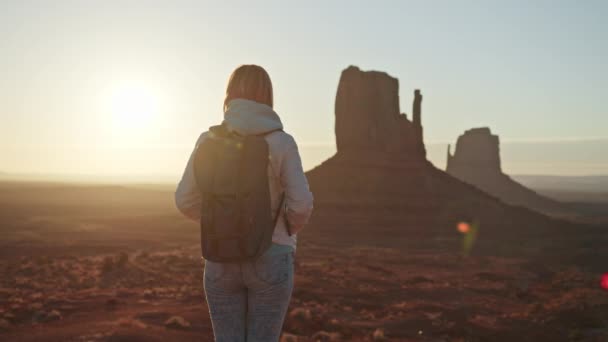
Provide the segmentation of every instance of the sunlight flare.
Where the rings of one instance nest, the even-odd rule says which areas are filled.
[[[118,86],[110,92],[109,101],[109,107],[113,122],[114,128],[125,127],[131,129],[145,127],[155,120],[159,113],[159,99],[157,94],[143,84],[131,83],[126,83]]]

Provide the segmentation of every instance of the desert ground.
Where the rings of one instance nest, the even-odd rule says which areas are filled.
[[[300,235],[297,252],[295,289],[284,327],[282,341],[608,341],[608,292],[600,287],[601,275],[607,271],[605,235],[599,226],[580,242],[574,241],[573,248],[584,249],[579,258],[535,255],[536,242],[521,241],[531,253],[493,251],[488,245],[464,255],[462,245],[464,236],[454,227],[445,227],[453,233],[437,238],[414,234],[407,226],[400,235],[394,232],[400,227],[374,227],[374,231],[361,234],[355,226],[351,235],[342,233],[351,228],[328,225],[316,215]],[[212,341],[212,331],[203,291],[203,262],[200,258],[198,225],[181,217],[173,206],[172,186],[135,185],[125,186],[20,182],[2,182],[0,188],[0,341]],[[550,244],[553,237],[547,235],[545,243]],[[477,240],[483,240],[483,230]]]

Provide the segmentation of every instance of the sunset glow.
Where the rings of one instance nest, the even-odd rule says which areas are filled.
[[[133,82],[121,84],[113,88],[109,93],[106,100],[108,108],[112,118],[112,124],[114,129],[124,129],[135,130],[150,126],[157,118],[159,114],[159,97],[150,89],[143,84]]]

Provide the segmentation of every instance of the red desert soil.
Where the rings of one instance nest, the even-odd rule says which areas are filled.
[[[168,189],[6,183],[0,185],[0,341],[212,341],[212,332],[202,289],[203,265],[200,256],[197,225],[178,216],[172,204],[172,192]],[[284,331],[283,341],[608,341],[608,293],[600,288],[601,273],[594,267],[548,259],[511,255],[472,252],[469,256],[462,256],[461,237],[454,226],[452,236],[441,240],[419,237],[406,230],[400,235],[379,233],[373,238],[339,238],[323,232],[324,228],[314,223],[301,234],[296,259],[296,284]],[[602,246],[589,246],[600,258]],[[604,264],[604,259],[588,265]]]

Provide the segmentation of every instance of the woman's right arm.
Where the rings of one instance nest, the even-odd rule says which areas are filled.
[[[191,154],[185,168],[184,172],[175,192],[175,202],[176,206],[182,214],[191,219],[199,222],[201,215],[200,211],[201,201],[201,196],[196,181],[194,171],[194,159],[197,148],[204,139],[206,135],[204,132],[199,138],[192,153]]]

